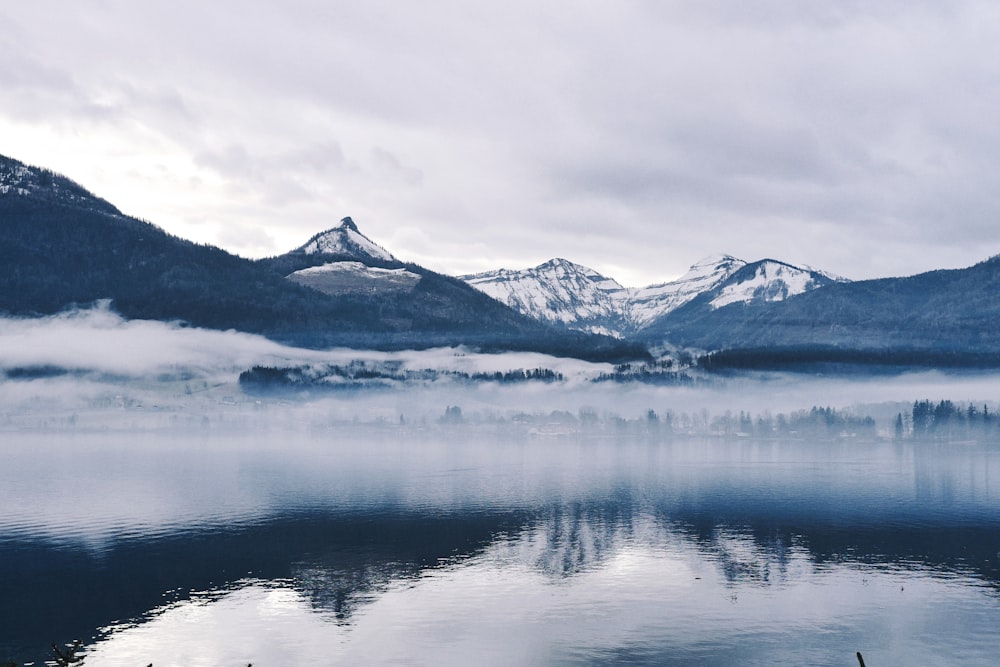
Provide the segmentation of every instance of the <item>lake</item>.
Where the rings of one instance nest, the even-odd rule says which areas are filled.
[[[562,435],[511,436],[469,428],[401,429],[384,426],[233,434],[160,432],[4,433],[0,489],[0,658],[40,664],[51,656],[50,644],[82,640],[86,666],[247,665],[566,665],[585,664],[686,665],[856,665],[855,651],[863,652],[867,665],[995,664],[1000,646],[1000,449],[998,445],[712,438]]]

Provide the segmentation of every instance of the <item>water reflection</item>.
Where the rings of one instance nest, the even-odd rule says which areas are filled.
[[[654,664],[851,663],[854,650],[863,650],[870,664],[983,662],[1000,649],[992,629],[1000,619],[1000,514],[989,470],[999,453],[988,447],[727,442],[351,442],[312,437],[290,442],[186,442],[152,438],[139,444],[112,439],[23,440],[2,476],[5,512],[0,521],[0,590],[17,603],[0,608],[0,656],[37,659],[52,640],[85,639],[90,665],[347,664],[401,661],[407,664],[552,664],[617,661]]]
[[[761,577],[775,556],[747,536],[727,534],[720,563],[682,535],[633,517],[634,535],[582,565],[545,555],[555,526],[538,525],[492,543],[480,553],[440,563],[417,573],[383,563],[384,570],[352,579],[362,584],[348,594],[355,597],[347,620],[329,599],[317,599],[312,593],[345,583],[343,572],[305,567],[289,581],[243,580],[220,595],[162,607],[135,627],[118,629],[91,648],[94,664],[127,665],[152,654],[164,664],[279,664],[558,664],[624,662],[632,664],[762,664],[766,663],[849,664],[852,649],[860,648],[877,663],[945,664],[961,655],[961,664],[989,664],[996,652],[997,600],[980,594],[972,580],[906,564],[876,568],[839,563],[816,566],[805,549],[787,550],[779,574]],[[727,565],[754,565],[733,576]]]

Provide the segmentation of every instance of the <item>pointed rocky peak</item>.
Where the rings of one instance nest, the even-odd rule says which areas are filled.
[[[348,258],[363,262],[368,261],[386,261],[393,262],[397,261],[393,255],[360,232],[358,227],[351,217],[345,217],[340,221],[340,225],[313,236],[307,243],[293,251],[293,253],[310,254],[335,255],[342,259]]]

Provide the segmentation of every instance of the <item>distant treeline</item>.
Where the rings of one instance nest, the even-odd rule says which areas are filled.
[[[949,400],[934,401],[922,400],[914,403],[911,412],[897,414],[894,420],[880,423],[872,416],[854,411],[821,406],[778,414],[725,411],[722,415],[704,410],[692,412],[648,409],[638,417],[626,418],[611,411],[600,412],[593,407],[581,408],[577,414],[561,410],[544,413],[519,413],[508,416],[464,414],[459,406],[449,406],[439,423],[449,425],[461,424],[466,426],[519,425],[554,434],[590,433],[642,435],[666,439],[685,436],[823,441],[850,439],[864,442],[880,440],[993,441],[1000,437],[1000,417],[985,405],[959,405]]]
[[[943,439],[947,440],[992,438],[1000,435],[1000,421],[995,413],[991,412],[986,404],[978,405],[970,403],[963,407],[950,400],[942,400],[936,403],[928,400],[914,402],[908,425],[902,413],[897,415],[894,430],[895,437],[900,438],[909,433],[915,439]]]
[[[69,375],[74,373],[74,371],[65,367],[49,364],[22,366],[0,369],[0,376],[13,380],[28,380],[47,379]]]
[[[860,416],[828,407],[813,406],[811,409],[776,415],[764,414],[754,417],[748,412],[741,411],[738,415],[728,411],[723,415],[713,418],[710,422],[710,431],[715,433],[762,437],[789,437],[800,436],[823,437],[857,437],[874,438],[877,433],[875,420],[869,416]]]
[[[632,362],[617,364],[612,372],[603,372],[593,381],[598,383],[609,382],[616,382],[620,383],[637,382],[645,384],[667,386],[687,386],[706,381],[702,379],[696,379],[684,371],[673,370],[675,365],[672,359],[667,358],[656,361]]]
[[[248,393],[255,394],[289,391],[317,390],[321,391],[354,390],[392,386],[397,383],[424,383],[446,380],[461,382],[495,382],[504,384],[526,382],[556,382],[565,379],[562,374],[547,368],[519,369],[505,371],[468,373],[460,371],[427,369],[405,370],[399,362],[372,364],[362,362],[353,362],[346,365],[337,365],[286,367],[255,366],[239,375],[239,386]]]
[[[517,369],[502,371],[468,373],[462,371],[427,369],[412,370],[403,369],[401,361],[372,362],[354,361],[343,365],[309,365],[293,367],[255,366],[241,373],[239,379],[240,387],[248,393],[256,393],[293,390],[358,390],[389,387],[404,383],[424,384],[442,380],[457,382],[491,382],[505,384],[528,382],[561,382],[565,380],[564,374],[547,368]],[[615,382],[621,383],[636,382],[655,385],[686,386],[711,381],[693,378],[686,373],[673,370],[671,360],[652,363],[625,363],[617,365],[613,372],[602,373],[591,381],[596,383]]]
[[[937,349],[904,349],[860,350],[821,346],[787,347],[721,350],[699,357],[698,364],[701,368],[711,371],[738,370],[772,370],[850,372],[853,366],[870,373],[871,367],[912,368],[947,368],[970,369],[1000,368],[1000,354],[995,353]]]
[[[674,431],[696,434],[734,435],[764,438],[779,437],[804,437],[837,438],[841,437],[874,438],[891,434],[892,439],[937,440],[947,441],[970,440],[994,440],[1000,437],[1000,417],[985,404],[958,404],[950,400],[921,400],[915,401],[909,414],[898,413],[890,425],[883,422],[881,433],[875,419],[870,416],[832,408],[815,406],[809,409],[774,415],[767,413],[755,415],[742,411],[735,413],[730,411],[716,416],[665,413],[664,417],[658,417],[651,410],[649,418],[662,422],[662,427]]]
[[[517,413],[509,416],[466,414],[457,406],[448,406],[443,417],[438,420],[439,424],[479,427],[494,425],[527,427],[540,432],[559,435],[599,433],[604,434],[639,435],[668,439],[673,437],[700,436],[748,437],[766,439],[786,438],[800,440],[828,440],[846,438],[873,440],[877,438],[876,421],[871,417],[819,406],[786,414],[763,414],[755,416],[748,412],[711,414],[706,410],[694,412],[648,409],[638,417],[626,418],[610,411],[601,412],[591,407],[582,408],[575,414],[561,409],[545,413]]]
[[[947,399],[936,402],[923,400],[915,402],[910,413],[898,413],[892,423],[879,423],[872,416],[825,406],[817,406],[788,413],[770,413],[754,414],[744,411],[713,414],[705,410],[698,412],[657,411],[650,409],[640,418],[625,419],[612,412],[600,414],[592,408],[582,409],[577,416],[563,411],[534,415],[520,414],[513,417],[512,422],[539,426],[558,425],[582,432],[593,431],[613,431],[623,433],[645,433],[664,437],[679,436],[718,436],[769,439],[823,440],[840,439],[876,440],[881,438],[952,441],[993,441],[1000,437],[1000,417],[986,405],[969,404],[961,406]]]

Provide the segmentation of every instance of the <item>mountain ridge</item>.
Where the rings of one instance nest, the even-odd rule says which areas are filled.
[[[128,318],[165,320],[218,329],[236,329],[310,347],[344,346],[394,349],[465,345],[492,350],[531,350],[592,359],[650,358],[646,350],[743,351],[742,364],[762,350],[798,359],[946,359],[1000,358],[1000,256],[995,255],[969,268],[932,271],[913,276],[849,282],[826,273],[772,259],[749,262],[725,254],[700,261],[676,281],[630,289],[586,267],[558,257],[534,268],[534,276],[518,270],[473,274],[484,285],[500,285],[532,307],[560,314],[545,321],[519,313],[468,282],[400,261],[362,234],[350,217],[284,255],[257,260],[241,258],[216,247],[179,239],[150,223],[122,214],[117,208],[63,176],[0,155],[0,313],[17,316],[47,315],[111,298],[115,311]],[[624,342],[573,330],[573,326],[624,337]],[[297,273],[323,281],[306,287],[291,277]]]
[[[41,200],[53,205],[61,205],[80,208],[115,216],[123,216],[122,212],[109,202],[95,195],[79,184],[64,176],[45,168],[32,166],[8,156],[0,154],[0,195],[19,197],[29,197],[35,200]]]
[[[350,216],[341,219],[339,226],[321,232],[313,236],[303,245],[293,250],[288,254],[325,255],[332,255],[340,257],[347,257],[360,261],[399,262],[392,254],[360,232],[359,228]]]
[[[518,270],[503,269],[458,276],[474,287],[524,314],[571,328],[608,334],[624,338],[635,335],[670,312],[707,293],[714,293],[706,307],[714,309],[737,302],[780,300],[838,280],[826,273],[771,259],[750,262],[725,254],[708,256],[697,262],[677,280],[638,288],[628,288],[590,268],[557,257],[533,268]]]
[[[970,267],[959,269],[942,269],[904,277],[836,283],[798,295],[783,302],[730,306],[713,311],[685,307],[672,312],[645,330],[640,338],[648,343],[667,340],[673,344],[706,350],[759,350],[765,348],[839,350],[841,355],[854,350],[1000,353],[1000,341],[996,334],[1000,327],[1000,256],[993,256]]]
[[[208,244],[199,244],[171,235],[153,224],[128,216],[65,177],[5,157],[0,160],[4,189],[0,197],[0,313],[16,316],[41,316],[110,300],[115,311],[127,318],[169,321],[213,329],[233,329],[264,335],[280,342],[311,347],[337,346],[394,349],[463,345],[493,349],[529,350],[596,358],[633,358],[644,355],[643,349],[581,334],[569,336],[505,307],[458,280],[415,265],[406,265],[420,280],[410,289],[384,294],[361,291],[331,295],[285,278],[293,271],[326,263],[338,256],[324,252],[287,254],[270,260],[249,260]],[[392,269],[403,264],[377,257],[369,263]],[[357,234],[353,220],[337,229]]]
[[[530,269],[521,272],[502,269],[458,277],[470,285],[519,312],[540,320],[560,323],[570,328],[612,335],[625,324],[617,303],[627,290],[614,280],[603,276],[592,269],[561,258],[555,258]]]

